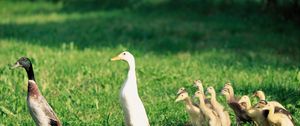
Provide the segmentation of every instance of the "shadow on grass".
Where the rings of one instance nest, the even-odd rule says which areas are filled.
[[[194,1],[184,2],[176,0],[175,2],[169,1],[164,3],[147,5],[141,5],[137,8],[131,7],[127,8],[120,5],[112,5],[118,8],[124,8],[120,9],[111,8],[111,10],[95,7],[101,3],[86,3],[85,7],[79,8],[80,3],[75,3],[74,5],[66,6],[59,10],[59,14],[71,14],[74,12],[81,12],[79,17],[67,19],[63,21],[51,21],[44,23],[9,23],[0,25],[0,39],[12,39],[24,41],[30,43],[53,48],[61,48],[63,43],[68,44],[72,43],[77,49],[94,48],[92,49],[107,48],[114,48],[120,46],[145,52],[151,52],[159,54],[170,54],[182,52],[198,52],[210,50],[223,50],[232,52],[241,57],[248,57],[249,61],[265,64],[264,57],[258,56],[262,53],[269,53],[277,57],[286,57],[292,61],[278,64],[285,66],[293,65],[297,66],[300,59],[298,54],[300,53],[299,36],[300,32],[293,23],[288,23],[279,19],[275,20],[269,17],[264,17],[259,10],[260,6],[256,4],[243,5],[237,4],[232,8],[228,9],[226,4],[221,6],[206,1],[200,2]],[[124,3],[125,6],[130,3]]]

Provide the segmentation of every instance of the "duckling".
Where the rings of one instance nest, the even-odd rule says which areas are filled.
[[[263,91],[259,90],[257,91],[252,95],[255,96],[258,98],[259,98],[260,102],[262,100],[266,100],[265,97],[265,95]],[[268,104],[272,104],[276,107],[279,107],[285,109],[285,107],[278,102],[276,101],[268,101]]]
[[[146,111],[144,107],[143,103],[140,98],[138,93],[137,82],[136,74],[135,69],[135,60],[133,55],[129,52],[126,51],[121,53],[117,56],[111,59],[111,61],[122,60],[127,62],[129,66],[129,70],[127,76],[127,78],[123,84],[123,85],[120,92],[120,96],[122,107],[124,114],[125,118],[125,122],[127,126],[150,126]]]
[[[267,120],[267,116],[265,115],[266,111],[268,114],[268,111],[264,110],[254,107],[251,106],[251,102],[249,97],[245,95],[240,98],[239,102],[242,106],[242,109],[246,111],[247,115],[252,118],[252,119],[255,123],[256,125],[261,126],[268,126],[270,125],[268,121]]]
[[[242,106],[238,103],[238,101],[234,100],[236,99],[231,97],[234,95],[230,95],[230,93],[229,89],[224,87],[222,90],[222,95],[224,95],[226,99],[227,103],[234,112],[234,113],[236,116],[236,121],[238,126],[242,125],[244,123],[248,123],[252,124],[253,122],[253,121],[247,114],[245,110],[242,110]]]
[[[218,116],[215,111],[205,105],[204,100],[204,95],[201,91],[197,91],[196,93],[195,91],[195,97],[198,97],[200,102],[199,105],[199,106],[201,110],[204,114],[209,120],[209,125],[212,126],[221,126],[220,120]]]
[[[217,101],[216,97],[216,93],[213,87],[211,86],[207,88],[207,92],[210,93],[211,97],[211,103],[215,111],[216,111],[220,118],[221,124],[223,126],[230,126],[231,122],[230,123],[230,118],[228,112],[224,110],[224,107]]]
[[[203,85],[201,80],[195,80],[194,82],[194,86],[198,88],[198,90],[202,92],[203,93],[204,92]]]
[[[268,114],[267,118],[270,124],[276,126],[294,126],[295,124],[292,117],[290,113],[284,109],[282,109],[278,112],[275,112],[275,106],[273,104],[269,104],[268,102],[268,104],[264,106],[263,110],[269,110],[269,114]]]
[[[229,82],[227,82],[227,84],[226,82],[223,88],[223,89],[226,88],[229,90],[230,97],[233,101],[234,100],[238,101],[240,98],[239,97],[235,96],[233,87],[231,83]]]
[[[30,114],[32,117],[34,121],[37,126],[61,126],[61,123],[56,114],[46,100],[42,95],[40,92],[36,83],[34,73],[32,64],[29,58],[25,57],[21,57],[21,58],[17,60],[17,61],[12,68],[13,69],[19,67],[21,67],[25,69],[28,77],[28,87],[27,100],[27,104]]]
[[[182,91],[177,97],[175,101],[176,102],[180,101],[184,101],[186,106],[186,110],[189,115],[189,117],[193,126],[201,126],[205,124],[203,124],[204,122],[203,115],[199,108],[199,107],[192,103],[192,101],[188,94],[188,92],[184,91]]]
[[[203,85],[201,80],[195,80],[194,82],[194,86],[198,88],[198,92],[199,91],[203,93],[204,93],[204,90]],[[213,108],[212,104],[211,104],[209,99],[205,97],[205,95],[203,95],[204,97],[204,99],[206,106],[212,109]]]
[[[187,90],[183,87],[182,87],[178,90],[177,95],[181,94],[181,93],[186,91]]]

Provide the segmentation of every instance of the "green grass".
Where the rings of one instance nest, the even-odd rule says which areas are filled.
[[[24,70],[20,69],[13,71],[9,69],[9,64],[13,64],[20,56],[27,56],[32,59],[37,82],[42,93],[48,101],[54,108],[64,125],[123,125],[123,118],[119,100],[119,91],[127,73],[127,65],[123,62],[110,62],[109,59],[125,49],[135,54],[137,71],[139,94],[146,108],[151,125],[184,125],[188,120],[183,103],[174,103],[178,88],[185,86],[191,95],[197,90],[191,86],[194,79],[203,79],[205,87],[212,85],[219,92],[225,82],[232,82],[237,95],[250,95],[257,90],[264,90],[269,100],[277,100],[289,109],[298,125],[300,125],[300,92],[299,88],[300,80],[300,35],[299,26],[290,21],[286,21],[277,16],[264,14],[257,10],[246,12],[236,10],[235,13],[231,13],[233,9],[227,11],[215,9],[194,11],[183,7],[172,9],[165,3],[161,4],[156,3],[143,9],[139,8],[128,8],[107,10],[101,9],[85,11],[67,10],[61,2],[56,4],[43,2],[32,3],[26,2],[11,3],[1,1],[0,6],[0,63],[0,125],[33,125],[33,121],[30,116],[26,105],[27,85],[27,77]],[[218,98],[225,106],[224,97],[219,95]]]

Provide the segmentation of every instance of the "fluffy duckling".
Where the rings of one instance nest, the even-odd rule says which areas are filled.
[[[126,51],[121,53],[117,56],[111,59],[112,61],[121,60],[125,61],[128,63],[129,67],[127,78],[123,84],[122,88],[120,92],[120,96],[123,112],[124,110],[125,121],[126,125],[129,126],[148,126],[150,125],[148,119],[144,106],[138,94],[137,81],[135,69],[135,61],[134,56],[130,53]]]
[[[205,120],[203,119],[203,115],[198,106],[194,104],[193,103],[191,99],[188,94],[188,92],[184,91],[182,91],[177,97],[175,101],[176,102],[180,101],[184,101],[186,106],[186,110],[188,114],[190,119],[193,126],[202,126]]]
[[[263,108],[263,110],[269,110],[269,114],[268,114],[267,118],[270,124],[274,126],[293,126],[295,125],[292,117],[290,113],[284,109],[280,108],[279,108],[278,112],[275,112],[275,106],[273,104],[269,104],[267,103]]]
[[[34,121],[37,126],[61,126],[61,123],[56,114],[46,100],[42,95],[40,92],[36,83],[34,73],[32,64],[29,58],[25,57],[21,57],[15,64],[12,68],[14,68],[21,67],[25,69],[28,77],[28,87],[27,100],[27,104],[30,114],[32,117]]]
[[[239,102],[235,100],[234,96],[230,94],[230,90],[229,89],[224,87],[222,90],[222,95],[224,95],[226,99],[227,103],[234,112],[234,113],[236,117],[236,121],[238,126],[242,125],[244,123],[251,123],[252,125],[253,121],[247,114],[245,110],[242,110],[242,106],[238,103]]]
[[[212,126],[221,126],[220,120],[216,112],[210,108],[205,105],[204,99],[204,95],[201,91],[197,91],[196,93],[195,91],[195,97],[198,97],[200,102],[199,105],[199,106],[201,110],[208,119],[209,121],[209,125]]]
[[[239,102],[242,106],[242,109],[246,111],[247,115],[252,118],[252,120],[257,124],[255,125],[262,126],[268,126],[270,125],[268,121],[267,120],[267,115],[269,111],[264,110],[254,107],[251,106],[251,102],[249,97],[245,95],[240,98]]]
[[[259,90],[260,91],[256,91],[253,95],[254,96],[258,98],[259,98],[260,102],[262,100],[266,100],[265,95],[263,91]],[[285,109],[285,107],[278,102],[276,101],[268,101],[268,104],[273,104],[275,107],[279,107]]]
[[[186,92],[186,89],[183,87],[182,87],[178,90],[177,95],[178,95],[182,93],[182,92]]]
[[[203,93],[204,92],[203,85],[201,80],[195,80],[194,82],[194,86],[198,88],[198,90],[202,92]]]
[[[194,82],[194,86],[198,88],[198,92],[199,91],[203,93],[204,93],[204,90],[202,81],[198,80],[195,80]],[[211,104],[209,99],[205,97],[205,95],[203,95],[204,97],[204,99],[206,106],[207,106],[212,109],[213,108],[212,104]]]
[[[236,98],[234,94],[234,90],[231,83],[229,81],[227,84],[226,82],[223,88],[224,90],[225,88],[228,89],[230,98],[232,99],[230,100],[236,100],[236,101],[240,98]]]
[[[224,110],[224,107],[218,102],[216,98],[216,94],[215,89],[211,86],[207,88],[207,92],[211,95],[211,99],[210,101],[215,111],[216,111],[220,118],[221,124],[223,126],[230,126],[231,122],[230,123],[230,118],[228,112]]]

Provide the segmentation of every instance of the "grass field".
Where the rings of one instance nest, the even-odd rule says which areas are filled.
[[[22,56],[27,56],[32,60],[37,82],[42,93],[48,101],[54,108],[64,125],[104,125],[124,125],[119,99],[119,91],[127,73],[127,65],[123,62],[112,62],[108,60],[125,49],[135,54],[138,82],[139,94],[145,106],[151,125],[156,126],[184,125],[189,121],[183,103],[174,103],[178,88],[185,86],[189,91],[191,96],[196,90],[192,85],[193,80],[198,79],[203,80],[205,88],[210,85],[214,86],[218,93],[218,99],[228,107],[219,92],[225,82],[232,82],[237,95],[250,95],[255,91],[260,89],[266,92],[267,99],[280,101],[293,115],[298,126],[300,123],[300,27],[292,21],[284,20],[279,16],[263,13],[258,10],[250,9],[246,12],[237,10],[242,8],[192,10],[177,5],[175,10],[167,4],[153,3],[143,9],[137,8],[82,10],[70,9],[61,3],[34,2],[36,3],[24,2],[15,3],[0,1],[0,9],[0,75],[0,125],[10,126],[25,125],[32,126],[34,123],[30,116],[26,105],[27,85],[27,77],[25,71],[21,69],[10,71],[9,66]],[[233,113],[230,112],[234,124]]]

